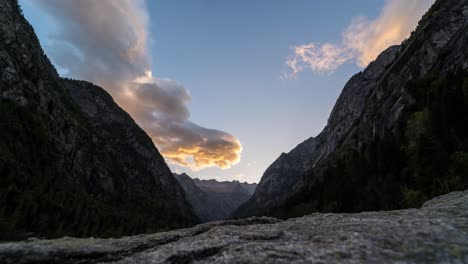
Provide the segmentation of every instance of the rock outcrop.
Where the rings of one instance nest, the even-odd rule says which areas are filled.
[[[341,263],[468,263],[468,191],[451,193],[426,202],[421,209],[416,209],[350,214],[314,214],[284,221],[266,217],[206,223],[192,228],[161,233],[114,239],[87,239],[65,238],[54,240],[39,240],[31,239],[25,242],[0,244],[0,262],[20,264],[31,263]]]
[[[324,130],[318,135],[305,141],[287,154],[282,154],[265,172],[252,198],[236,211],[235,216],[269,215],[284,218],[302,215],[317,211],[328,212],[357,212],[365,210],[381,210],[417,206],[429,198],[452,191],[468,189],[468,0],[438,0],[422,19],[411,37],[398,46],[392,46],[385,51],[362,72],[358,73],[348,81],[334,107]]]
[[[174,174],[174,175],[184,190],[185,193],[188,200],[194,209],[197,216],[204,222],[216,220],[223,220],[229,217],[240,205],[248,200],[255,190],[256,184],[241,183],[237,181],[225,181],[221,182],[214,180],[207,180],[193,179],[186,174]]]
[[[33,29],[23,16],[16,0],[0,0],[0,199],[0,239],[17,239],[33,235],[37,236],[56,237],[65,235],[82,236],[117,236],[164,230],[194,225],[198,220],[186,199],[183,191],[150,138],[140,129],[126,112],[122,110],[104,90],[87,82],[61,79],[41,48]]]

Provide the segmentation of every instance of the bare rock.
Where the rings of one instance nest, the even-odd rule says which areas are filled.
[[[349,263],[429,263],[468,263],[468,191],[451,193],[434,199],[428,202],[420,209],[413,209],[377,212],[366,212],[354,214],[315,214],[283,221],[267,217],[207,223],[191,228],[162,233],[114,239],[87,239],[65,238],[54,240],[30,240],[25,242],[0,244],[0,262],[5,263],[145,263],[334,263],[338,262]]]

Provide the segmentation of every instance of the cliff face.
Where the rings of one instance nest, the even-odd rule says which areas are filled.
[[[188,200],[189,201],[198,217],[203,221],[223,220],[230,216],[239,206],[250,198],[257,184],[241,183],[237,181],[227,182],[228,181],[221,182],[214,180],[206,180],[192,179],[186,174],[174,174],[174,175],[184,190]]]
[[[289,217],[317,211],[355,211],[388,209],[417,206],[429,198],[454,190],[468,188],[468,59],[468,0],[439,0],[424,16],[410,38],[400,45],[388,48],[362,72],[352,77],[345,86],[330,116],[326,127],[317,137],[308,139],[287,154],[282,154],[265,172],[253,197],[236,211],[236,217],[267,214],[282,217]]]
[[[53,237],[65,235],[80,236],[118,236],[187,226],[196,223],[197,219],[182,190],[149,137],[139,128],[126,112],[121,109],[103,89],[86,82],[61,79],[43,52],[32,28],[22,15],[16,0],[0,0],[0,223],[1,237],[9,239],[32,235]]]
[[[383,212],[370,212],[355,214],[316,214],[284,221],[273,218],[253,218],[240,220],[213,222],[175,231],[115,239],[88,239],[64,238],[53,240],[33,240],[16,243],[0,243],[0,262],[5,263],[175,263],[468,263],[468,229],[466,223],[468,216],[468,191],[451,193],[428,202],[420,209],[412,209]]]

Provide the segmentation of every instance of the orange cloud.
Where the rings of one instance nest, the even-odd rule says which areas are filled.
[[[129,110],[139,123],[148,133],[155,143],[163,156],[170,162],[196,170],[216,166],[223,169],[229,168],[240,161],[242,146],[239,140],[228,133],[213,129],[204,128],[188,120],[189,113],[185,105],[191,100],[188,92],[183,86],[172,80],[153,78],[147,72],[147,75],[128,85],[126,91],[132,95],[125,95],[120,99],[123,105],[130,105]]]
[[[239,141],[234,138],[230,138],[221,142],[216,146],[206,146],[204,142],[197,142],[200,144],[187,147],[175,149],[174,146],[163,147],[161,151],[164,156],[177,164],[188,167],[195,171],[208,167],[216,166],[223,169],[230,168],[233,164],[237,164],[240,160],[240,155],[242,151],[242,147]]]
[[[303,45],[293,47],[293,55],[287,58],[286,64],[290,71],[284,77],[293,77],[306,69],[310,69],[314,72],[319,73],[331,73],[343,64],[349,61],[354,60],[357,65],[361,67],[365,67],[379,55],[384,50],[392,45],[400,44],[404,39],[408,37],[413,29],[416,28],[418,21],[434,2],[434,0],[387,0],[385,5],[378,17],[372,21],[362,17],[354,18],[351,23],[342,35],[342,40],[340,44],[336,44],[326,43],[322,45],[313,42]]]

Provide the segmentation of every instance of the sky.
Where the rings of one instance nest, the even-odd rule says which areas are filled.
[[[300,0],[290,1],[245,0],[233,1],[203,0],[79,0],[19,0],[25,15],[33,26],[46,53],[58,69],[61,75],[91,81],[105,88],[120,106],[125,109],[150,136],[174,172],[185,172],[193,178],[258,182],[266,168],[283,152],[287,152],[306,139],[319,133],[324,127],[335,102],[348,79],[361,70],[388,46],[401,43],[416,26],[419,19],[430,6],[434,0],[370,0],[348,1],[337,0],[317,1]]]

